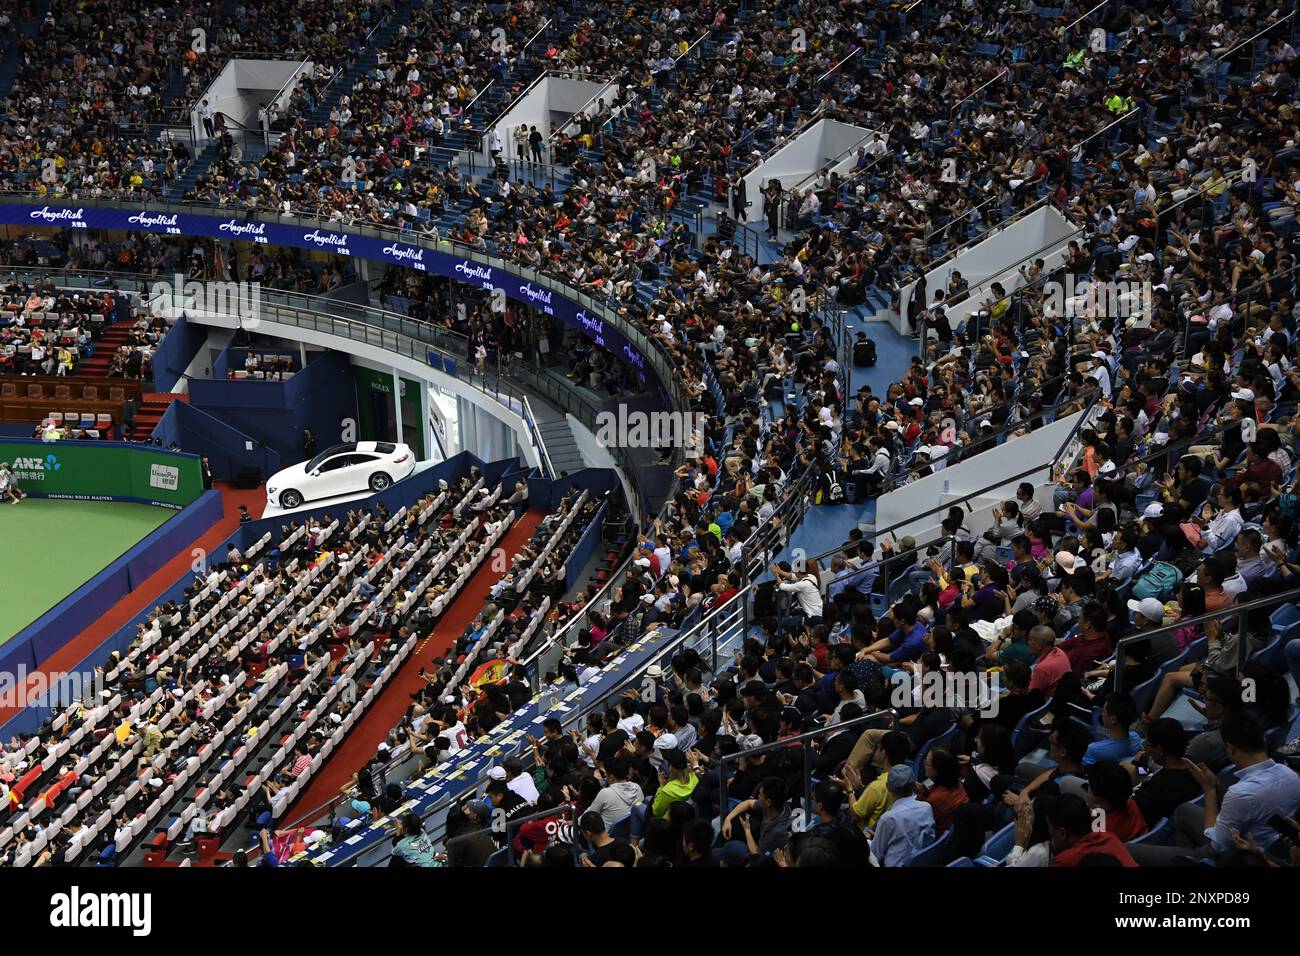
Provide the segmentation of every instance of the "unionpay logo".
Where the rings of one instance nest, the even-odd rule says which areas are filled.
[[[177,490],[179,483],[179,468],[152,463],[151,468],[150,483],[151,487],[173,491]]]

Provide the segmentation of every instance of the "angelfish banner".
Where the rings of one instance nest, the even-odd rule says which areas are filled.
[[[113,442],[85,441],[61,441],[47,442],[0,439],[0,461],[7,461],[16,476],[19,488],[32,496],[78,500],[137,502],[178,510],[197,498],[203,491],[201,466],[197,456],[171,453],[152,446]]]
[[[630,365],[644,383],[647,371],[646,357],[620,330],[562,293],[495,266],[417,244],[329,229],[326,224],[285,224],[248,219],[214,208],[211,214],[179,213],[119,207],[82,206],[61,204],[33,205],[0,204],[0,224],[85,229],[103,229],[205,237],[309,249],[398,265],[491,290],[501,289],[507,297],[532,307],[577,330]]]

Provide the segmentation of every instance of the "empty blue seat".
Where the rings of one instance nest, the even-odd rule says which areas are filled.
[[[1167,817],[1161,819],[1144,834],[1127,842],[1128,847],[1143,845],[1154,845],[1163,846],[1172,845],[1174,834]]]
[[[947,851],[947,846],[951,839],[953,830],[949,829],[927,847],[917,853],[908,865],[912,867],[924,867],[941,866]]]
[[[633,816],[630,814],[613,823],[609,830],[609,835],[613,838],[630,842]]]
[[[1003,862],[1015,846],[1015,822],[1008,824],[988,838],[981,850],[979,861],[994,864]]]

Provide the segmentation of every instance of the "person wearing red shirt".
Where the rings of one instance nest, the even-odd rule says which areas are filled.
[[[1071,671],[1080,675],[1098,666],[1098,662],[1110,657],[1114,649],[1107,626],[1108,618],[1106,610],[1101,604],[1090,602],[1081,609],[1078,633],[1056,645],[1068,656]]]
[[[1067,653],[1055,646],[1055,635],[1052,629],[1043,624],[1033,628],[1028,635],[1029,645],[1035,656],[1030,686],[1030,690],[1041,690],[1045,697],[1051,698],[1061,678],[1071,671],[1071,663]]]
[[[1114,857],[1123,867],[1137,867],[1136,863],[1121,840],[1114,833],[1104,830],[1093,831],[1093,815],[1085,801],[1076,795],[1066,794],[1050,802],[1047,808],[1047,823],[1053,850],[1052,867],[1078,867],[1087,856],[1100,855]]]
[[[1125,843],[1146,833],[1148,828],[1144,817],[1133,796],[1133,783],[1128,771],[1115,761],[1102,761],[1088,768],[1087,777],[1090,796],[1095,806],[1104,813],[1103,821],[1104,829]]]
[[[520,826],[512,842],[515,853],[521,857],[527,853],[542,853],[555,841],[562,825],[572,820],[573,804],[561,803],[554,791],[548,790],[540,795],[535,812],[539,813],[554,809],[555,813],[533,819]]]
[[[1283,472],[1279,465],[1268,456],[1268,452],[1260,441],[1254,441],[1247,446],[1246,466],[1233,477],[1225,480],[1225,487],[1238,488],[1248,483],[1253,483],[1264,489],[1269,489],[1275,484],[1280,484],[1283,479]]]

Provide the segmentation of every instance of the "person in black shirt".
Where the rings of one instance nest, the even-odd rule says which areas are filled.
[[[837,772],[844,761],[848,759],[862,731],[862,727],[856,726],[832,735],[826,740],[814,765],[814,774],[819,777],[827,777]],[[846,723],[863,716],[862,708],[855,703],[848,703],[841,708],[839,723]]]
[[[499,809],[504,812],[504,820],[507,824],[521,817],[529,815],[533,809],[519,794],[509,788],[505,780],[490,780],[485,790],[485,796],[489,804],[493,817]],[[502,827],[498,830],[494,830],[493,837],[499,845],[505,845],[507,834],[507,827]]]
[[[1134,761],[1136,767],[1153,766],[1157,768],[1153,773],[1139,776],[1139,782],[1133,796],[1148,826],[1153,827],[1162,819],[1170,816],[1178,806],[1195,797],[1201,792],[1199,784],[1185,766],[1186,732],[1179,722],[1171,718],[1161,718],[1152,722],[1147,731],[1145,749]]]
[[[601,813],[587,812],[579,819],[579,828],[586,843],[593,849],[584,856],[583,866],[603,867],[612,857],[618,844],[626,842],[615,839],[608,834]]]

